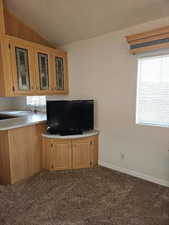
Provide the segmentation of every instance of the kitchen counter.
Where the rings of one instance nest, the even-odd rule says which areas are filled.
[[[0,111],[0,114],[14,116],[16,116],[16,118],[12,118],[8,119],[0,120],[0,131],[3,131],[17,128],[22,127],[28,126],[36,124],[45,123],[47,119],[46,114],[47,113],[39,113],[41,112],[36,113],[28,111]]]

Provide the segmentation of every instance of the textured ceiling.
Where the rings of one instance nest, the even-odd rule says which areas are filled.
[[[6,4],[10,11],[23,21],[29,25],[53,43],[59,45],[83,39],[87,39],[95,36],[141,23],[169,15],[169,0],[6,0]]]

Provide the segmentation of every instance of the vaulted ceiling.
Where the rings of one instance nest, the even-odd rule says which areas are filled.
[[[169,16],[169,0],[25,0],[6,0],[7,8],[23,21],[29,25],[53,43],[60,45],[83,39],[87,39],[99,35],[141,23],[158,18]]]

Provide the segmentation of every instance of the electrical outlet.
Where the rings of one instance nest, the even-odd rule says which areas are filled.
[[[121,160],[124,160],[125,158],[125,154],[121,152],[120,154]]]

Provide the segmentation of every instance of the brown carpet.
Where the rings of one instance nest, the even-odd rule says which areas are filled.
[[[0,225],[169,225],[169,188],[167,188],[154,184],[126,175],[103,168],[98,168],[96,169],[90,169],[67,172],[49,172],[45,171],[40,174],[29,179],[16,184],[12,186],[0,186]]]

